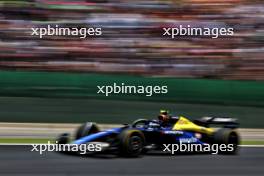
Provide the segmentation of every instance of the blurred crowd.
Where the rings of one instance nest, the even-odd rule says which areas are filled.
[[[14,0],[1,0],[0,5],[0,69],[12,69],[56,71],[114,73],[122,73],[144,75],[182,77],[251,80],[264,80],[264,0],[30,0],[26,1]],[[164,27],[174,27],[182,24],[203,27],[234,27],[234,36],[214,38],[202,36],[180,36],[173,39],[162,36]],[[32,27],[44,27],[49,24],[64,27],[102,27],[102,36],[92,36],[84,39],[74,36],[46,36],[42,39],[31,35]]]

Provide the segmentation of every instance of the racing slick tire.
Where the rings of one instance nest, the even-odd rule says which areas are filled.
[[[142,153],[144,146],[145,142],[145,138],[143,133],[140,131],[135,129],[130,129],[122,132],[119,136],[120,144],[119,148],[120,152],[120,155],[126,157],[137,157]]]
[[[58,144],[65,144],[69,143],[70,139],[70,134],[68,133],[64,133],[60,135],[59,135],[56,140]]]
[[[238,153],[238,146],[240,142],[240,139],[238,133],[234,130],[227,128],[220,128],[220,129],[216,131],[213,137],[214,139],[214,143],[219,144],[223,144],[227,145],[229,144],[233,144],[233,150],[221,151],[222,154],[230,154],[234,155]]]
[[[90,122],[87,122],[83,124],[77,129],[75,139],[77,140],[85,136],[96,133],[100,131],[99,127],[94,123]]]

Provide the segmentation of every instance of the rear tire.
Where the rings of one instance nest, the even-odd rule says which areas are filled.
[[[77,129],[75,139],[77,140],[81,138],[89,135],[92,134],[96,133],[100,131],[99,127],[94,123],[90,122],[88,122],[83,124]]]
[[[129,129],[131,130],[126,130],[121,133],[119,137],[120,143],[120,152],[121,156],[130,157],[137,157],[142,153],[145,142],[145,138],[143,133],[141,131],[137,130],[133,130]]]
[[[232,152],[231,150],[223,151],[219,151],[223,154],[233,154],[233,155],[238,153],[238,146],[240,142],[240,139],[238,133],[234,130],[226,128],[222,128],[215,132],[214,137],[214,143],[219,144],[224,144],[226,145],[233,144],[233,148]]]

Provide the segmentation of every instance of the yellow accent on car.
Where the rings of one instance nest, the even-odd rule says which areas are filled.
[[[173,127],[173,130],[180,130],[191,131],[195,132],[204,133],[209,135],[213,134],[214,130],[213,128],[209,128],[197,125],[192,122],[186,118],[182,116],[181,115],[178,121],[177,121]]]

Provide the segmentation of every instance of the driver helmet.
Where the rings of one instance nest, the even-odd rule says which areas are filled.
[[[160,110],[160,112],[158,118],[159,120],[164,122],[169,121],[170,117],[169,112],[168,110]]]

